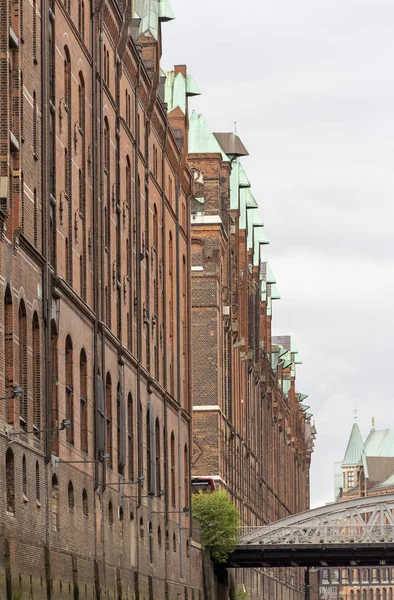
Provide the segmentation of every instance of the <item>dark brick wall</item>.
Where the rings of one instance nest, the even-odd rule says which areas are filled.
[[[305,446],[303,425],[295,395],[294,380],[288,396],[284,395],[270,364],[271,336],[271,320],[266,303],[259,300],[259,268],[250,266],[253,262],[252,251],[247,249],[247,234],[239,228],[240,211],[229,209],[229,164],[223,162],[220,154],[193,154],[188,157],[189,165],[201,172],[203,181],[197,184],[195,194],[205,201],[193,204],[191,257],[192,271],[192,324],[193,366],[193,476],[213,476],[217,487],[227,489],[239,509],[242,525],[255,526],[273,521],[309,507],[309,455]],[[294,569],[288,569],[281,573],[266,571],[235,572],[236,585],[244,583],[254,597],[302,598],[303,573]]]
[[[0,57],[2,101],[0,106],[1,152],[0,175],[8,177],[11,164],[13,185],[0,214],[4,234],[0,242],[0,397],[9,399],[0,403],[0,481],[6,481],[6,451],[12,449],[15,469],[7,475],[16,502],[12,514],[7,509],[8,487],[0,497],[0,597],[8,599],[9,590],[36,598],[160,598],[197,597],[202,588],[200,547],[192,543],[190,513],[182,511],[188,499],[185,481],[184,454],[190,455],[191,416],[189,412],[189,293],[186,279],[189,268],[189,208],[190,174],[170,128],[162,103],[156,99],[155,79],[148,76],[134,41],[128,37],[118,3],[107,0],[92,24],[89,3],[85,1],[85,33],[81,36],[77,1],[65,2],[11,2],[0,0],[0,43],[8,45],[8,8],[23,9],[23,33],[20,12],[12,17],[20,46],[12,52],[14,75],[9,79],[6,46]],[[20,356],[24,362],[28,412],[26,431],[33,430],[33,406],[37,398],[37,367],[37,347],[39,351],[39,408],[41,433],[20,433],[20,400],[11,398],[13,385],[20,385]],[[112,457],[106,466],[101,460],[97,424],[100,400],[97,377],[105,381],[109,372],[111,403],[105,407],[106,450]],[[73,398],[73,434],[47,431],[69,416],[66,397]],[[19,311],[22,299],[26,308],[26,343],[20,355]],[[86,396],[81,404],[80,356],[83,350],[87,361]],[[66,376],[66,337],[72,341],[72,378]],[[155,443],[148,448],[148,407],[153,417]],[[87,453],[82,447],[83,403],[87,414]],[[118,467],[123,450],[117,432],[126,432],[126,462]],[[33,345],[33,314],[38,313],[39,345]],[[9,131],[19,140],[19,151],[10,152]],[[159,60],[160,43],[149,41],[149,52]],[[50,334],[57,340],[57,352],[50,354]],[[160,482],[147,483],[151,472],[160,473]],[[104,78],[99,52],[104,62],[104,44],[108,68]],[[118,382],[126,405],[118,406]],[[21,72],[23,81],[23,95],[15,75]],[[16,102],[8,103],[10,85]],[[173,461],[171,457],[171,435],[175,439]],[[172,236],[172,264],[170,269],[170,232]],[[132,398],[132,411],[128,412],[128,398]],[[5,326],[12,314],[13,326]],[[175,497],[170,491],[175,481]]]

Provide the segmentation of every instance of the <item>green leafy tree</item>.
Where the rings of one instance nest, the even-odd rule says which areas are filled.
[[[202,493],[192,495],[192,501],[193,517],[199,521],[201,532],[201,540],[202,548],[210,551],[212,558],[219,562],[225,562],[228,556],[234,549],[239,540],[238,530],[240,522],[238,511],[236,507],[231,501],[225,491],[221,490],[210,493]]]

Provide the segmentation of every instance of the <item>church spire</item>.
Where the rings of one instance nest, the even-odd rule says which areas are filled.
[[[364,447],[364,443],[361,434],[359,426],[357,422],[357,409],[355,409],[354,417],[354,421],[344,457],[342,464],[342,466],[355,466],[359,463],[362,453]]]

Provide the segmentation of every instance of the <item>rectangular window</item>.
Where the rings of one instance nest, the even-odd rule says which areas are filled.
[[[348,488],[350,488],[354,487],[354,472],[348,472],[347,477]]]

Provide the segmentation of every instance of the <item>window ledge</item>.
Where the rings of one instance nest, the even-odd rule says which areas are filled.
[[[36,500],[36,504],[37,508],[41,508],[41,503],[37,498]]]

